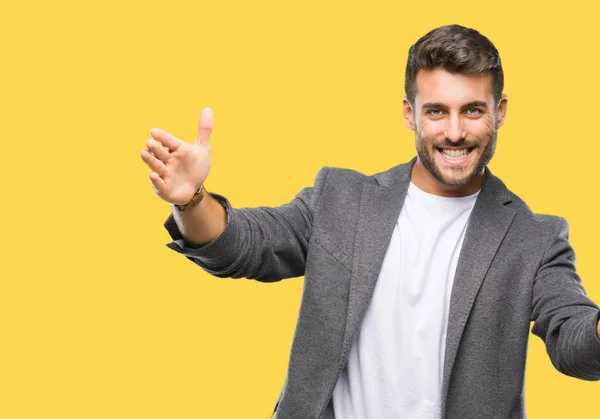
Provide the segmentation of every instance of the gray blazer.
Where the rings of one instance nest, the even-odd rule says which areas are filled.
[[[370,177],[350,169],[323,167],[318,173],[313,187],[306,187],[290,202],[279,207],[233,208],[224,196],[212,193],[227,209],[229,223],[219,237],[203,247],[193,249],[185,243],[171,213],[164,225],[174,241],[166,244],[216,277],[247,278],[268,282],[304,275],[303,293],[285,382],[275,407],[277,418],[333,418],[332,394],[368,306],[396,222],[406,194],[415,159]],[[442,389],[442,418],[524,418],[524,378],[530,321],[534,322],[532,332],[544,340],[550,358],[557,371],[584,380],[600,380],[600,341],[596,333],[599,307],[587,297],[575,268],[575,254],[568,240],[568,223],[561,217],[535,214],[486,167],[486,179],[470,216],[455,275],[450,304]]]

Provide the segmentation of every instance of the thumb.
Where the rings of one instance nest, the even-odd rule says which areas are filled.
[[[210,136],[212,132],[214,121],[214,115],[212,109],[206,106],[201,112],[198,123],[198,134],[197,143],[208,143],[210,140]]]

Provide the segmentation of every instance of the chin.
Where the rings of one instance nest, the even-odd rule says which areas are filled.
[[[475,176],[473,169],[468,174],[464,174],[460,176],[456,176],[452,175],[452,171],[445,169],[441,169],[438,167],[436,176],[437,180],[447,185],[452,186],[462,186],[470,184]]]
[[[467,185],[471,183],[472,177],[468,177],[466,178],[462,178],[457,179],[455,178],[451,179],[445,178],[447,179],[444,179],[443,183],[450,186],[463,186]]]

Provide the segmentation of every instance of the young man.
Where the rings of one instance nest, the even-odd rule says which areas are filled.
[[[148,146],[141,156],[153,171],[149,177],[159,197],[175,205],[164,225],[174,241],[166,245],[191,260],[213,275],[270,282],[305,275],[301,308],[292,346],[287,378],[276,407],[277,418],[524,418],[524,379],[529,323],[534,320],[533,333],[543,339],[554,366],[562,373],[585,380],[600,380],[600,340],[599,307],[586,296],[574,264],[574,252],[568,241],[568,223],[561,217],[535,214],[486,167],[494,153],[498,129],[503,125],[507,108],[500,57],[492,43],[478,32],[455,24],[433,29],[410,47],[405,80],[404,116],[407,126],[416,133],[416,158],[370,177],[349,169],[324,167],[317,174],[314,186],[305,188],[289,203],[280,207],[232,208],[226,197],[202,189],[210,167],[210,135],[213,123],[211,109],[203,110],[199,124],[199,138],[193,146],[155,128]]]

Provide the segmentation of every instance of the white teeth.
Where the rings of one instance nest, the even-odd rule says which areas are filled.
[[[442,149],[441,152],[444,156],[455,159],[461,159],[465,157],[470,152],[468,149],[456,150],[450,150]]]

